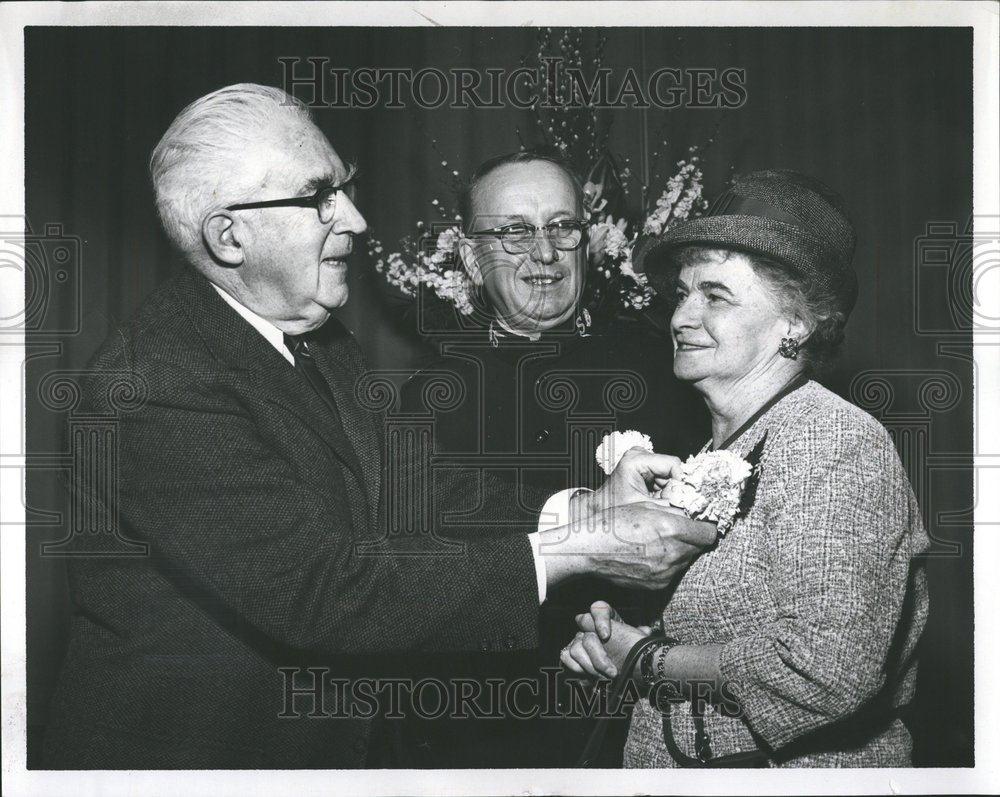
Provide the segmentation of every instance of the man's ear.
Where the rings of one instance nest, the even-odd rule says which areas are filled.
[[[244,250],[236,235],[236,225],[235,220],[229,212],[224,210],[220,210],[208,214],[202,221],[202,237],[207,248],[215,261],[223,266],[234,267],[242,265],[244,261]]]
[[[468,238],[463,237],[459,239],[458,248],[459,258],[466,271],[473,283],[477,288],[481,288],[483,284],[483,277],[481,268],[477,258],[474,243]]]

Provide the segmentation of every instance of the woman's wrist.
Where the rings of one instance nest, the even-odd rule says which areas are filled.
[[[722,681],[718,661],[722,645],[717,644],[697,645],[675,643],[656,651],[652,664],[659,698],[671,700],[678,699],[690,699],[695,695],[714,701],[719,693]]]
[[[679,641],[668,638],[646,651],[637,661],[631,674],[633,681],[645,692],[652,688],[658,683],[670,679],[667,670],[667,659],[672,649],[680,645]]]

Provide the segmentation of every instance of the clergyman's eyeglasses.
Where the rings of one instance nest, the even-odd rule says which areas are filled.
[[[535,243],[537,233],[541,231],[556,249],[567,251],[576,250],[583,242],[588,223],[575,219],[568,219],[550,223],[539,228],[527,223],[520,222],[484,230],[470,232],[468,236],[494,236],[500,239],[503,249],[510,254],[523,254],[531,250]]]

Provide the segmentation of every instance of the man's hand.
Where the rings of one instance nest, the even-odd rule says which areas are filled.
[[[614,506],[592,517],[539,533],[540,553],[545,559],[548,584],[552,586],[573,575],[589,574],[598,575],[624,587],[647,589],[663,589],[695,558],[715,542],[717,531],[715,524],[691,520],[664,501],[647,500],[620,506]]]
[[[611,507],[649,500],[663,488],[681,462],[677,457],[668,455],[651,453],[641,448],[635,447],[628,450],[621,459],[615,469],[596,492],[582,494],[579,498],[584,511],[581,516],[592,516]]]

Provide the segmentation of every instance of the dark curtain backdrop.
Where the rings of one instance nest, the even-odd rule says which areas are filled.
[[[687,146],[716,138],[704,161],[709,196],[726,183],[732,171],[781,166],[814,174],[846,195],[859,231],[860,300],[849,325],[843,360],[827,383],[842,395],[860,398],[896,435],[939,551],[930,561],[932,613],[923,644],[921,677],[913,719],[919,762],[943,765],[972,764],[972,345],[939,268],[922,270],[918,242],[930,222],[955,223],[960,232],[970,216],[972,166],[971,29],[611,29],[607,30],[606,64],[619,76],[627,66],[647,75],[659,66],[745,68],[748,100],[739,110],[616,110],[610,148],[641,168],[644,141],[655,146],[656,130],[665,129],[671,159],[683,158]],[[155,214],[146,168],[150,151],[181,107],[213,89],[236,82],[282,83],[281,57],[328,57],[335,66],[516,68],[535,47],[534,29],[29,28],[26,33],[26,187],[28,222],[37,235],[53,223],[81,241],[77,282],[50,292],[42,329],[29,335],[27,377],[28,445],[39,466],[29,469],[28,622],[29,724],[40,730],[65,643],[68,601],[63,559],[40,556],[40,542],[64,537],[66,501],[57,472],[44,467],[44,455],[62,450],[66,416],[39,403],[40,380],[54,369],[80,369],[116,322],[127,318],[174,266]],[[448,196],[447,174],[431,141],[455,168],[466,171],[483,158],[518,148],[517,128],[531,141],[531,114],[513,109],[319,109],[315,118],[341,155],[358,161],[364,173],[361,208],[374,232],[389,246],[419,220],[435,221],[429,199]],[[374,367],[410,368],[419,351],[358,245],[353,263],[351,300],[340,316],[357,334]],[[80,323],[75,325],[73,295],[82,295]],[[79,326],[72,334],[45,333]]]

